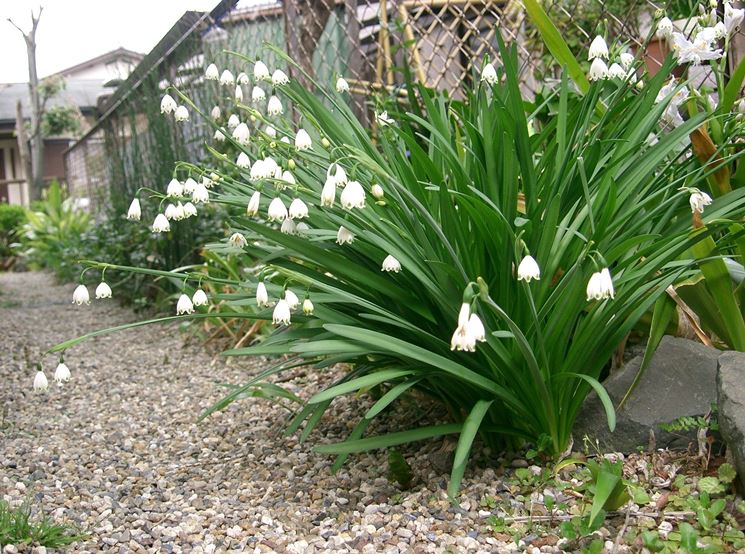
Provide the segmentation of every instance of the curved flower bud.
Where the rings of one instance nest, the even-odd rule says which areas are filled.
[[[314,310],[314,306],[310,298],[305,298],[303,302],[302,309],[303,307],[303,313],[308,316],[313,314]]]
[[[371,188],[371,193],[373,197],[377,200],[382,200],[384,197],[384,191],[382,187],[378,184],[374,184]]]
[[[240,85],[236,85],[235,89],[234,96],[235,101],[240,103],[243,102],[243,91]]]
[[[329,176],[326,181],[322,189],[321,194],[321,207],[333,207],[335,199],[336,189],[336,180],[333,176]]]

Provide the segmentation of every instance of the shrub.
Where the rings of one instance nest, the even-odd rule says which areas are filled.
[[[242,146],[221,129],[242,153],[236,164],[214,151],[218,163],[232,168],[219,174],[211,199],[234,209],[231,239],[209,247],[215,252],[241,254],[258,264],[252,276],[228,276],[217,281],[237,292],[219,297],[237,306],[258,306],[259,312],[223,311],[223,317],[273,320],[281,326],[261,344],[227,351],[227,355],[288,355],[235,389],[204,416],[261,386],[270,391],[264,380],[300,363],[311,364],[318,372],[341,362],[352,368],[335,383],[312,396],[288,425],[307,438],[335,397],[381,385],[386,391],[361,418],[346,442],[318,447],[318,451],[338,455],[336,467],[350,453],[449,434],[459,434],[449,493],[456,494],[475,436],[494,448],[531,443],[550,455],[560,455],[570,443],[573,424],[585,396],[594,388],[605,405],[610,427],[614,424],[613,406],[598,379],[618,344],[669,285],[691,271],[690,247],[745,212],[745,190],[724,194],[706,209],[707,233],[691,234],[690,193],[710,171],[688,155],[686,136],[706,119],[700,114],[665,132],[659,126],[672,94],[657,98],[665,79],[663,71],[639,89],[622,80],[596,82],[584,93],[573,92],[566,77],[552,94],[558,108],[542,123],[526,112],[518,81],[516,50],[502,52],[502,65],[492,81],[464,91],[464,101],[412,84],[406,104],[380,105],[374,137],[358,122],[342,93],[305,89],[296,81],[276,89],[299,110],[307,137],[288,118],[272,118],[241,105],[256,122],[248,145]],[[417,389],[446,405],[453,422],[364,438],[369,423],[410,389]],[[183,271],[184,294],[212,278],[196,271]],[[187,294],[179,299],[178,312],[195,319],[211,315],[193,310]],[[171,277],[175,274],[97,263],[92,266]],[[65,350],[87,336],[58,345],[53,351]],[[191,171],[211,175],[213,168],[192,166]],[[276,128],[283,141],[266,132],[267,124]],[[193,116],[199,109],[184,96]],[[275,308],[267,307],[264,289]]]
[[[5,268],[9,265],[6,260],[12,256],[12,250],[11,246],[18,239],[22,226],[26,220],[26,211],[23,206],[4,204],[0,204],[0,268]]]

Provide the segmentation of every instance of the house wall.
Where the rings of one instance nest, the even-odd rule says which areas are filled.
[[[65,74],[65,78],[68,79],[94,80],[99,79],[104,82],[114,79],[125,79],[137,64],[121,59],[108,63],[101,63],[94,66],[70,72]]]
[[[15,183],[11,181],[24,179],[24,171],[21,165],[18,153],[16,140],[12,138],[0,139],[0,203],[21,204],[27,204],[29,196],[28,186],[26,182]]]

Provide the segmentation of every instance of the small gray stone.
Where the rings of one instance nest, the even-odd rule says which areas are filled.
[[[720,431],[735,462],[740,489],[745,491],[745,354],[738,352],[724,352],[718,359],[717,387],[718,397],[718,418]]]

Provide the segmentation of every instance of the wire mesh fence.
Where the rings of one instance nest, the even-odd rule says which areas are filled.
[[[177,160],[198,160],[206,155],[205,144],[212,131],[196,116],[183,126],[160,116],[159,102],[165,88],[171,83],[187,94],[206,113],[217,105],[226,118],[231,104],[217,82],[204,80],[204,68],[209,62],[237,73],[251,66],[228,52],[238,52],[248,60],[261,58],[272,68],[282,68],[296,79],[305,80],[303,73],[330,87],[337,76],[344,76],[352,86],[352,97],[361,118],[367,118],[371,97],[383,88],[402,86],[407,68],[412,79],[457,96],[460,86],[475,79],[484,60],[498,60],[498,36],[518,50],[522,84],[527,94],[536,93],[561,74],[520,0],[287,0],[244,6],[225,0],[211,14],[187,13],[114,96],[107,112],[94,129],[67,152],[68,183],[73,193],[89,195],[93,203],[119,204],[121,210],[139,187],[161,188],[170,179]],[[691,14],[709,18],[712,8],[722,14],[723,2],[699,12],[698,4],[688,0],[667,1],[664,5],[647,0],[544,0],[543,6],[578,59],[586,60],[589,43],[598,32],[621,44],[654,71],[670,51],[665,41],[654,39],[652,26],[661,9],[675,21],[681,31],[692,31]],[[266,42],[283,48],[303,69],[287,68],[279,58],[263,48]],[[740,32],[730,42],[730,64],[743,57],[745,38]],[[690,70],[700,84],[707,81],[706,69]]]

